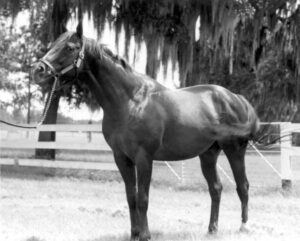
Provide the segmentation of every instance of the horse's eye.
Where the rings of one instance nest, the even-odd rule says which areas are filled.
[[[75,49],[73,47],[69,46],[67,46],[67,50],[70,52],[71,52]]]

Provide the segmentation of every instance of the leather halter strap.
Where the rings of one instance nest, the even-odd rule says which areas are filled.
[[[78,55],[77,59],[74,60],[74,62],[66,67],[59,71],[57,71],[54,67],[49,61],[44,58],[41,58],[39,61],[43,63],[50,68],[51,71],[55,77],[59,77],[63,75],[73,69],[75,69],[77,70],[81,65],[84,59],[84,41],[83,41],[81,50],[80,51]]]

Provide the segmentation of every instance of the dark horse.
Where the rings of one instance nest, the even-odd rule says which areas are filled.
[[[149,77],[137,73],[129,66],[125,60],[115,55],[105,47],[93,40],[82,37],[82,26],[80,22],[76,32],[65,32],[54,42],[50,50],[36,65],[33,71],[37,84],[53,83],[53,79],[58,79],[58,84],[63,85],[76,76],[87,85],[104,111],[103,126],[103,133],[106,140],[113,152],[116,164],[124,180],[131,221],[131,240],[150,240],[150,235],[147,218],[148,202],[153,160],[162,160],[175,161],[200,156],[202,171],[207,181],[211,198],[211,213],[209,225],[209,232],[217,232],[219,208],[222,186],[217,171],[216,164],[219,153],[222,149],[229,160],[237,186],[237,192],[241,201],[242,217],[242,226],[248,221],[248,192],[249,186],[245,171],[245,153],[248,141],[254,138],[260,124],[253,108],[245,98],[217,85],[202,85],[175,90],[168,89]]]

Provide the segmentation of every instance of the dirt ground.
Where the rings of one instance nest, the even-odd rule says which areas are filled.
[[[16,175],[1,175],[0,217],[0,240],[7,241],[105,241],[128,240],[129,230],[129,218],[123,183],[115,181],[110,182],[106,181],[65,178],[27,177]],[[152,236],[152,240],[169,241],[174,240],[185,240],[189,241],[208,240],[234,241],[241,240],[259,240],[288,241],[299,240],[300,228],[300,192],[285,193],[279,189],[260,190],[256,189],[251,191],[249,211],[249,233],[239,233],[240,219],[240,203],[236,194],[233,190],[225,190],[222,196],[219,225],[219,233],[213,236],[207,235],[210,206],[210,198],[205,188],[198,190],[184,190],[184,188],[153,185],[150,192],[149,223]]]

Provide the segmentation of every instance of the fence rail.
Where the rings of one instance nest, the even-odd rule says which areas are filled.
[[[97,124],[48,124],[38,125],[36,129],[30,128],[32,129],[27,129],[13,126],[7,125],[3,123],[0,123],[0,130],[15,131],[37,132],[44,131],[65,132],[102,132],[102,128],[101,125]],[[22,126],[27,127],[32,127],[32,125],[22,124]]]
[[[86,150],[111,152],[110,148],[103,139],[101,125],[92,124],[82,125],[42,125],[34,129],[24,129],[10,126],[0,123],[0,149],[45,149]],[[280,131],[281,140],[280,149],[281,152],[279,173],[282,180],[283,185],[291,185],[292,180],[300,180],[300,171],[294,170],[292,158],[296,157],[300,157],[300,147],[292,146],[292,133],[300,133],[300,124],[296,124],[287,122],[281,123],[277,122],[275,123],[264,123],[262,124],[280,125]],[[29,160],[27,159],[19,160],[15,158],[10,160],[2,158],[0,160],[0,165],[19,165],[32,166],[66,168],[100,169],[107,170],[115,170],[115,167],[101,163],[95,163],[83,164],[79,162],[74,162],[54,161],[37,160],[35,159]],[[63,138],[54,142],[38,142],[37,138],[39,131],[54,131],[58,133],[66,132],[72,135],[72,133],[91,134],[101,136],[102,139],[99,138],[95,141],[88,141],[88,137],[75,140],[71,136],[68,140]],[[7,138],[7,135],[22,131],[35,134],[35,138],[23,138],[22,140],[18,138]],[[184,162],[181,163],[181,173],[174,174],[178,179],[182,179],[184,182],[186,169]],[[167,162],[166,164],[173,174],[175,171]]]
[[[77,150],[90,150],[111,151],[111,149],[106,142],[78,142],[62,141],[64,140],[58,141],[40,142],[36,139],[17,140],[13,139],[12,140],[8,139],[0,138],[0,148],[27,149],[54,149]],[[12,131],[40,132],[43,131],[63,132],[92,133],[102,133],[101,125],[92,124],[94,125],[76,124],[77,125],[57,124],[58,125],[53,124],[41,125],[36,128],[38,129],[25,129],[7,125],[0,123],[0,128],[2,132],[5,131],[11,132]],[[4,133],[1,134],[4,135]]]

